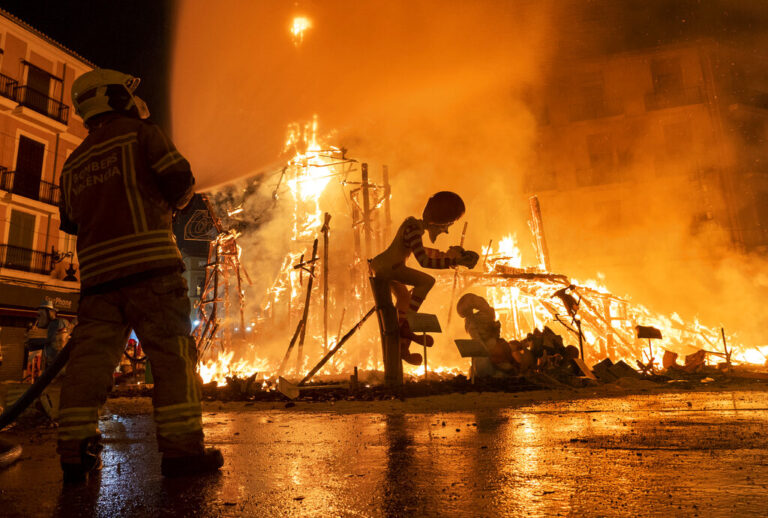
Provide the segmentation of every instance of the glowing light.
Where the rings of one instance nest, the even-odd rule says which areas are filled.
[[[516,234],[510,234],[499,240],[495,252],[493,247],[484,246],[482,249],[482,256],[487,258],[486,268],[492,272],[497,265],[514,268],[520,268],[522,264],[522,256],[518,244]]]
[[[290,31],[293,37],[294,45],[299,46],[303,41],[305,32],[312,27],[311,20],[303,16],[298,16],[293,19]]]
[[[199,368],[199,373],[204,383],[216,382],[217,384],[224,384],[227,377],[247,377],[257,373],[264,373],[269,370],[269,366],[268,362],[257,358],[250,361],[242,359],[233,361],[234,351],[230,351],[220,352],[217,358],[200,363]]]

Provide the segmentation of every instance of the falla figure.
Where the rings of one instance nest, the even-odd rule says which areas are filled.
[[[409,314],[417,312],[435,283],[435,278],[425,272],[406,266],[406,260],[413,255],[421,267],[429,269],[446,269],[460,265],[471,269],[478,263],[479,256],[476,252],[465,250],[459,246],[452,246],[445,252],[424,246],[423,237],[426,233],[433,244],[440,234],[447,234],[449,229],[465,212],[464,202],[458,194],[448,191],[440,191],[428,199],[422,214],[422,218],[408,217],[402,222],[390,246],[371,260],[371,268],[376,278],[387,281],[395,298],[395,304],[398,314],[400,334],[400,351],[402,359],[411,365],[420,365],[423,360],[421,354],[409,352],[409,348],[412,341],[425,346],[433,346],[434,340],[429,336],[417,336],[410,329],[407,318]]]

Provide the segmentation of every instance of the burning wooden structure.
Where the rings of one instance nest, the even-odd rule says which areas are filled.
[[[381,337],[370,324],[359,332],[377,298],[386,297],[385,289],[370,284],[367,260],[383,247],[391,231],[391,191],[388,168],[382,167],[380,180],[373,180],[368,165],[349,158],[346,150],[320,143],[316,119],[310,124],[292,127],[285,145],[290,157],[275,176],[271,208],[280,204],[289,214],[283,232],[287,250],[258,311],[244,299],[237,233],[228,233],[221,228],[209,255],[210,271],[200,306],[203,324],[198,333],[204,377],[206,382],[234,374],[246,376],[258,371],[265,380],[283,375],[305,383],[315,374],[345,374],[358,366],[367,370],[384,369],[387,384],[397,384],[404,374],[399,360],[380,348],[388,333],[382,324]],[[552,271],[538,198],[529,198],[531,234],[538,265],[524,268],[515,236],[510,235],[483,249],[481,265],[471,271],[461,268],[439,274],[436,289],[446,292],[440,314],[448,324],[458,295],[476,293],[484,297],[496,311],[504,338],[520,340],[535,329],[551,328],[569,344],[578,346],[580,358],[591,365],[605,358],[647,364],[662,357],[666,349],[683,355],[701,350],[717,354],[722,350],[720,330],[671,316],[658,315],[628,299],[616,296],[593,281],[582,282]],[[243,329],[253,319],[254,335],[244,337],[252,347],[236,361],[226,327]],[[466,371],[469,365],[454,351],[453,356],[446,353],[433,357],[433,372]],[[662,330],[665,339],[649,345],[635,334],[636,326],[654,326]],[[229,308],[232,293],[227,294],[232,278],[238,283],[231,289],[240,308],[236,321]],[[271,359],[258,348],[267,340],[277,344]],[[464,338],[464,333],[449,325],[446,329],[449,338]],[[217,356],[210,347],[212,340],[220,343]],[[222,318],[221,311],[230,313],[228,323]],[[227,208],[230,213],[240,210],[241,205]],[[296,351],[295,365],[287,360]],[[734,360],[747,360],[737,352]],[[415,374],[415,369],[405,370],[405,374]],[[332,326],[338,330],[333,338]]]

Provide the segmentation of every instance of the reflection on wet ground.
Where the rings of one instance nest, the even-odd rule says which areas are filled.
[[[447,413],[406,413],[390,410],[385,414],[342,414],[247,409],[206,412],[204,419],[208,442],[223,449],[227,461],[221,474],[190,480],[163,480],[160,474],[150,415],[110,416],[101,422],[106,444],[102,476],[85,487],[62,492],[52,431],[38,430],[13,438],[24,442],[23,460],[0,474],[0,516],[558,516],[765,516],[768,508],[768,394],[760,392],[715,393],[668,394],[544,403],[527,407]]]

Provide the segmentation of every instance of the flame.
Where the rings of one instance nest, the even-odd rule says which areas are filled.
[[[748,348],[739,343],[736,335],[723,337],[724,332],[720,328],[704,325],[697,318],[687,322],[675,313],[668,315],[656,313],[626,297],[616,297],[606,285],[605,275],[598,271],[596,278],[581,281],[543,271],[536,267],[523,268],[516,236],[509,235],[498,241],[497,247],[483,247],[482,254],[485,258],[484,296],[497,313],[497,317],[502,324],[502,337],[509,339],[521,339],[534,329],[549,326],[562,335],[566,343],[577,344],[577,320],[581,323],[583,344],[587,359],[596,362],[607,356],[615,361],[622,359],[634,367],[638,359],[644,363],[653,358],[658,369],[665,351],[677,352],[681,365],[685,356],[702,349],[707,352],[707,365],[725,362],[725,339],[733,363],[767,364],[768,346]],[[572,319],[563,301],[553,296],[555,292],[569,285],[573,285],[572,295],[578,303],[577,319]],[[637,339],[636,325],[655,327],[661,331],[662,340]]]
[[[724,361],[726,349],[723,342],[727,339],[732,363],[768,364],[768,345],[748,348],[739,343],[736,335],[725,336],[720,328],[704,325],[696,319],[685,321],[675,313],[667,315],[656,313],[626,297],[618,297],[609,290],[604,274],[598,272],[595,279],[577,280],[543,270],[540,266],[524,266],[517,235],[510,234],[481,250],[482,273],[470,272],[473,289],[481,290],[501,323],[501,336],[506,339],[524,340],[529,332],[548,326],[563,337],[565,344],[579,345],[579,326],[586,361],[590,364],[609,356],[613,361],[624,360],[634,368],[637,361],[648,362],[652,357],[658,370],[666,350],[678,353],[681,363],[685,356],[702,349],[708,352],[706,361],[711,365]],[[332,179],[339,178],[341,185],[346,185],[346,172],[340,165],[349,163],[340,150],[323,142],[318,133],[318,119],[315,115],[310,123],[294,123],[288,128],[284,150],[290,157],[281,173],[282,192],[287,194],[285,202],[292,210],[291,249],[284,257],[279,271],[269,291],[264,313],[274,313],[278,306],[287,309],[287,321],[292,332],[304,302],[307,273],[295,266],[310,259],[308,244],[318,236],[323,220],[320,201]],[[277,373],[277,362],[256,357],[234,360],[234,351],[227,350],[200,365],[200,373],[204,381],[222,383],[229,376],[247,377],[259,372],[267,379]],[[378,336],[372,331],[362,338],[367,344],[364,352],[342,349],[319,373],[347,372],[356,365],[363,370],[374,370],[380,367],[377,357]],[[466,373],[469,361],[438,352],[435,356],[429,356],[428,377],[438,377]],[[636,329],[638,325],[655,327],[661,331],[662,340],[638,339]],[[305,373],[311,360],[305,354],[299,365],[291,361],[282,375]],[[425,375],[425,367],[404,365],[405,373],[417,379]],[[366,287],[353,284],[347,295],[356,300],[363,298]],[[322,344],[325,338],[311,332],[307,334],[307,343]],[[450,286],[453,273],[449,276],[438,276],[438,285]],[[555,294],[567,286],[572,300],[564,300]],[[260,317],[261,322],[252,322],[248,330],[258,329],[267,317]],[[237,206],[229,214],[240,212],[242,208]],[[350,298],[336,302],[343,304],[350,302]],[[329,346],[333,346],[335,339],[329,337]],[[439,295],[430,298],[439,303]],[[237,246],[237,256],[243,251]]]
[[[294,43],[294,45],[298,46],[303,42],[304,36],[306,31],[312,27],[312,23],[310,19],[306,17],[302,16],[297,16],[293,18],[292,23],[290,29]]]
[[[243,359],[233,360],[234,355],[234,351],[230,350],[220,352],[216,358],[199,364],[199,373],[204,383],[216,382],[217,384],[224,384],[227,377],[248,377],[258,373],[270,373],[270,369],[269,362],[260,359],[248,360]]]
[[[520,268],[522,264],[522,256],[519,248],[516,234],[509,234],[497,242],[495,252],[493,246],[483,246],[481,256],[486,258],[485,267],[492,272],[497,265],[505,266],[513,268]]]

